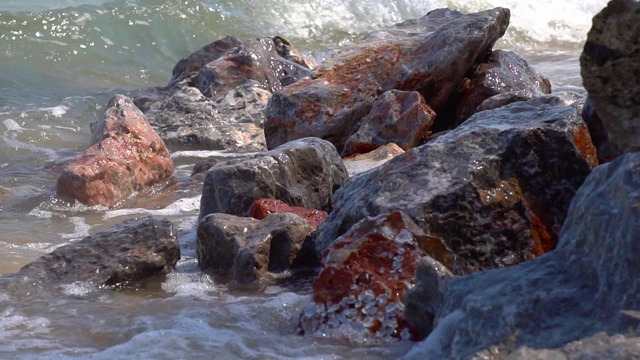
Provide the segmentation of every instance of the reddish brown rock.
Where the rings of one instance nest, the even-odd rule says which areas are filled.
[[[226,52],[231,49],[238,46],[242,43],[236,36],[227,36],[206,45],[200,49],[191,54],[186,58],[180,60],[174,67],[172,71],[172,79],[170,84],[178,82],[186,77],[189,78],[193,76],[206,64],[217,59]]]
[[[404,152],[399,146],[393,143],[390,143],[365,154],[361,154],[349,157],[343,159],[344,164],[349,176],[353,176],[376,167],[381,165]]]
[[[410,91],[391,90],[384,93],[376,99],[369,114],[363,120],[358,131],[347,139],[342,156],[347,156],[357,153],[366,153],[393,142],[405,150],[419,145],[428,135],[436,115],[417,91]]]
[[[497,8],[477,13],[466,15],[447,9],[434,10],[422,18],[402,23],[389,30],[372,33],[363,40],[341,51],[317,68],[313,79],[300,81],[275,93],[266,110],[265,135],[270,149],[292,140],[315,135],[330,141],[341,151],[348,136],[357,130],[361,119],[368,114],[373,102],[382,92],[394,89],[420,92],[431,107],[437,112],[447,101],[450,95],[475,63],[491,49],[496,40],[504,34],[508,25],[510,14],[508,9]]]
[[[514,52],[499,50],[492,52],[488,60],[479,65],[471,77],[462,81],[459,89],[462,98],[458,103],[456,111],[456,121],[454,125],[458,125],[475,113],[478,107],[486,99],[499,94],[517,92],[517,96],[510,97],[510,101],[528,100],[551,92],[551,85],[548,79],[529,66],[527,62]]]
[[[111,99],[103,116],[93,130],[92,146],[66,166],[57,182],[57,195],[64,200],[72,202],[76,200],[86,205],[101,205],[110,207],[114,206],[135,192],[167,178],[173,175],[173,163],[165,144],[149,125],[140,111],[128,97],[117,95]]]
[[[276,213],[293,213],[303,218],[312,226],[314,230],[328,217],[328,213],[320,210],[303,208],[304,207],[291,206],[283,201],[274,199],[261,199],[254,202],[249,209],[249,216],[258,219],[265,219],[268,215]]]
[[[299,332],[303,334],[320,333],[336,336],[362,337],[366,338],[372,335],[379,337],[393,337],[407,339],[413,336],[403,316],[404,309],[403,298],[406,290],[411,287],[416,275],[417,262],[427,253],[447,266],[455,267],[454,256],[439,238],[428,236],[405,214],[399,211],[391,213],[364,219],[355,225],[344,235],[334,241],[323,255],[321,272],[313,283],[313,293],[312,302],[305,307],[299,323]]]

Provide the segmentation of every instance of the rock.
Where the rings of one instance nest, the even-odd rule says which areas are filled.
[[[363,219],[332,244],[323,255],[321,271],[313,283],[312,301],[304,309],[299,322],[299,333],[304,334],[320,333],[335,336],[347,336],[367,339],[370,335],[384,338],[392,336],[398,338],[409,339],[412,334],[404,318],[404,310],[403,297],[406,290],[412,286],[418,262],[426,252],[452,266],[454,262],[453,255],[439,239],[425,235],[406,214],[396,211],[390,214],[384,214],[374,218]]]
[[[609,336],[604,333],[599,333],[591,337],[581,340],[572,342],[560,348],[554,349],[542,349],[540,350],[527,347],[522,347],[507,356],[507,360],[527,360],[534,359],[547,360],[588,359],[597,359],[620,360],[633,359],[640,358],[640,337],[636,336],[627,336],[620,334]]]
[[[173,149],[195,149],[245,151],[260,151],[266,149],[262,123],[264,118],[263,111],[271,95],[268,91],[259,88],[257,83],[249,81],[215,99],[210,99],[206,97],[196,88],[189,86],[186,81],[175,84],[173,88],[161,102],[150,105],[146,113],[150,123],[165,141],[167,145]]]
[[[372,104],[379,94],[389,90],[419,91],[427,102],[437,113],[473,65],[490,50],[497,39],[503,35],[508,25],[510,15],[508,9],[498,8],[473,14],[464,15],[456,11],[441,9],[432,11],[422,18],[405,22],[387,30],[374,32],[361,41],[349,46],[328,59],[315,70],[313,79],[299,81],[274,94],[266,109],[265,133],[268,148],[272,149],[286,142],[303,137],[315,136],[330,140],[341,152],[348,137],[358,129],[360,122],[369,112]]]
[[[393,142],[405,150],[419,145],[430,133],[429,131],[436,115],[417,91],[409,91],[391,90],[384,93],[374,101],[371,111],[363,120],[358,131],[347,139],[342,156],[347,156],[358,153],[366,153]]]
[[[270,151],[242,159],[225,161],[215,165],[207,172],[204,183],[200,209],[200,219],[211,213],[226,213],[240,216],[245,214],[249,208],[256,200],[268,198],[281,200],[291,205],[328,211],[331,206],[331,195],[347,178],[347,172],[341,159],[331,143],[317,138],[307,138],[291,142]]]
[[[249,209],[249,216],[258,219],[265,219],[268,215],[276,213],[292,213],[301,217],[306,220],[313,229],[317,229],[318,225],[324,221],[328,217],[328,213],[320,210],[291,206],[280,200],[272,199],[261,199],[254,202]]]
[[[573,199],[561,232],[557,249],[541,257],[509,268],[473,274],[452,281],[449,285],[445,300],[436,317],[434,330],[424,343],[418,344],[406,358],[438,358],[465,359],[478,352],[494,346],[507,352],[523,346],[539,349],[553,349],[600,332],[611,334],[624,334],[640,325],[640,281],[637,276],[640,266],[635,255],[640,253],[640,243],[635,230],[640,226],[640,153],[628,153],[609,163],[597,167],[587,178]]]
[[[542,95],[551,93],[551,85],[548,79],[529,66],[527,62],[514,52],[499,50],[492,52],[487,61],[480,64],[469,78],[462,81],[459,90],[461,98],[456,107],[456,119],[454,127],[458,125],[475,113],[478,107],[487,99],[496,95],[517,92],[517,96],[509,98],[513,100],[520,98],[529,100]]]
[[[404,317],[409,327],[414,333],[416,339],[423,339],[433,330],[433,322],[438,310],[443,305],[448,285],[455,277],[447,267],[428,255],[418,261],[414,287],[406,291],[403,301],[405,305]]]
[[[613,0],[598,14],[593,19],[593,25],[588,34],[580,60],[582,77],[584,86],[588,92],[596,112],[609,133],[611,140],[623,151],[640,151],[640,85],[640,58],[637,54],[640,50],[640,41],[638,37],[640,30],[640,5],[637,1],[629,0]]]
[[[96,126],[92,130],[92,146],[66,166],[57,181],[57,196],[72,203],[76,200],[86,205],[101,205],[111,207],[116,205],[135,192],[173,176],[174,167],[169,153],[162,140],[146,121],[144,116],[128,97],[116,95],[110,101],[105,112]]]
[[[172,71],[172,77],[170,85],[180,82],[185,78],[191,78],[205,65],[219,58],[228,51],[242,44],[242,43],[236,36],[227,36],[217,40],[205,46],[191,54],[186,58],[180,60],[174,67]]]
[[[515,91],[497,94],[485,99],[476,107],[475,112],[489,110],[504,106],[514,102],[521,101],[526,101],[530,100],[534,98],[533,94],[529,91],[523,90]]]
[[[8,189],[4,188],[5,187],[0,186],[0,198],[9,192]]]
[[[600,163],[606,163],[618,157],[621,153],[617,146],[609,140],[609,135],[600,118],[596,112],[591,101],[588,97],[583,106],[582,116],[589,129],[593,144],[595,146],[599,162]]]
[[[342,159],[350,177],[361,173],[381,165],[400,154],[404,153],[404,150],[395,144],[391,143],[364,154],[361,154]]]
[[[180,245],[177,239],[175,226],[168,220],[147,217],[139,219],[132,219],[80,240],[61,247],[25,266],[16,274],[11,276],[25,277],[34,281],[61,284],[67,284],[77,282],[85,282],[96,286],[125,284],[156,276],[167,274],[172,271],[180,256]]]
[[[334,208],[327,220],[319,226],[316,243],[317,253],[322,253],[334,240],[361,219],[396,210],[404,210],[428,235],[441,237],[460,259],[460,270],[464,273],[516,264],[540,255],[554,248],[571,199],[586,177],[597,162],[586,126],[574,107],[556,106],[558,99],[550,97],[524,102],[518,102],[493,110],[475,114],[459,127],[420,147],[411,149],[377,168],[350,179],[334,195]]]
[[[216,213],[204,217],[199,223],[197,235],[197,244],[198,264],[202,270],[209,270],[222,275],[229,275],[239,283],[251,283],[264,277],[269,272],[276,273],[288,270],[295,259],[304,241],[314,229],[302,217],[289,213],[272,214],[261,220],[250,218],[243,218],[231,215]]]
[[[222,54],[219,58],[204,65],[193,78],[194,86],[200,90],[206,97],[214,98],[227,92],[249,81],[256,81],[262,89],[272,92],[279,90],[283,87],[299,80],[310,76],[311,70],[279,55],[273,38],[249,39],[248,40]],[[282,38],[278,38],[279,48],[282,49]]]

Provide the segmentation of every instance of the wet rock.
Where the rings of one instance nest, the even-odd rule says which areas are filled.
[[[619,156],[621,152],[615,144],[610,141],[608,132],[597,113],[596,113],[592,103],[588,97],[583,106],[582,116],[589,129],[591,138],[596,150],[599,162],[604,163],[608,162]]]
[[[428,135],[436,115],[417,91],[408,91],[391,90],[384,93],[375,100],[369,114],[363,119],[359,129],[347,139],[342,156],[347,156],[358,153],[365,153],[390,143],[394,143],[405,150],[419,145]]]
[[[508,97],[512,102],[518,99],[529,100],[542,95],[551,93],[551,85],[548,79],[529,66],[527,62],[514,52],[499,50],[492,52],[487,61],[479,65],[471,76],[462,82],[459,89],[461,98],[456,107],[456,120],[454,127],[462,122],[478,111],[478,106],[492,96],[508,93],[515,95]],[[497,103],[494,98],[494,109]]]
[[[295,139],[310,136],[316,136],[331,141],[341,152],[348,137],[358,129],[361,120],[369,113],[372,103],[380,93],[390,90],[419,91],[428,103],[437,113],[472,66],[491,49],[496,40],[504,34],[509,22],[509,9],[498,8],[469,15],[446,9],[435,10],[420,19],[407,21],[392,28],[370,34],[364,39],[340,51],[316,69],[313,79],[300,81],[275,93],[266,110],[265,132],[269,149]]]
[[[417,339],[422,339],[432,331],[433,327],[433,323],[437,312],[444,302],[445,297],[448,285],[455,277],[447,267],[429,256],[426,256],[418,261],[415,282],[415,286],[406,292],[403,301],[405,305],[404,315],[409,327],[413,330]]]
[[[254,202],[249,209],[249,216],[258,219],[265,219],[268,215],[276,213],[293,213],[305,219],[314,230],[328,217],[328,213],[320,210],[291,206],[280,200],[272,199],[261,199]]]
[[[290,142],[273,150],[242,159],[225,161],[215,165],[206,173],[201,200],[200,219],[211,213],[226,213],[236,215],[244,215],[256,200],[268,198],[281,200],[291,205],[328,211],[331,206],[331,195],[347,178],[347,172],[341,159],[331,143],[317,138],[307,138]]]
[[[596,111],[610,135],[610,139],[623,151],[640,151],[640,85],[640,58],[637,54],[640,50],[640,41],[638,37],[640,30],[640,5],[637,1],[629,0],[615,0],[609,2],[607,6],[593,18],[593,25],[587,36],[583,52],[580,59],[583,82]]]
[[[264,277],[269,272],[276,273],[288,270],[295,259],[304,241],[314,230],[304,219],[294,214],[288,213],[271,214],[262,220],[238,217],[232,215],[216,213],[207,216],[200,221],[197,234],[197,244],[198,264],[202,270],[209,270],[222,275],[230,275],[232,279],[240,283],[251,283]]]
[[[180,60],[174,67],[172,71],[172,78],[170,84],[174,84],[186,78],[191,78],[205,65],[219,58],[228,51],[242,44],[242,43],[236,36],[227,36],[206,45],[200,49],[191,54],[186,58]]]
[[[269,92],[260,88],[257,83],[250,81],[244,83],[215,99],[210,99],[206,97],[196,88],[189,86],[186,81],[175,84],[173,88],[161,102],[150,105],[146,113],[150,123],[165,141],[167,145],[173,149],[195,149],[245,151],[260,151],[266,149],[262,124],[264,116],[263,111],[266,104],[271,96]]]
[[[586,125],[573,107],[557,106],[559,100],[550,97],[524,102],[518,102],[497,109],[476,114],[459,127],[418,148],[411,149],[377,168],[350,179],[334,195],[334,208],[329,217],[318,229],[316,247],[320,254],[339,236],[362,218],[396,210],[403,210],[429,235],[441,237],[460,259],[462,273],[512,265],[540,255],[554,248],[571,199],[586,177],[597,162]]]
[[[149,217],[140,219],[132,219],[68,245],[63,246],[25,266],[14,276],[27,278],[47,283],[66,284],[77,282],[85,282],[96,286],[125,284],[138,281],[155,276],[164,275],[172,271],[180,256],[180,247],[173,224],[168,219],[156,219]]]
[[[299,80],[310,76],[311,70],[279,55],[273,38],[249,39],[248,40],[222,54],[219,58],[204,65],[193,79],[194,86],[200,90],[206,97],[214,98],[231,90],[249,81],[256,81],[261,88],[270,92],[278,91],[283,87]],[[278,38],[278,46],[282,44],[282,38]],[[277,48],[282,49],[282,45]]]
[[[381,165],[398,155],[404,153],[404,150],[395,144],[394,143],[390,143],[365,154],[361,154],[342,159],[350,177],[361,173]]]
[[[147,122],[144,116],[128,97],[117,95],[111,99],[103,116],[92,130],[92,146],[65,167],[57,181],[57,196],[72,203],[76,200],[86,205],[100,205],[113,207],[132,194],[173,175],[174,167],[169,153],[162,140]]]
[[[428,338],[409,353],[406,358],[440,358],[465,359],[478,352],[494,347],[510,351],[523,346],[539,349],[553,349],[600,332],[624,334],[640,325],[640,281],[636,275],[640,269],[640,265],[635,256],[640,250],[636,229],[640,226],[640,191],[640,153],[628,153],[609,163],[597,167],[585,181],[574,197],[561,233],[557,249],[541,257],[509,268],[473,274],[454,280],[449,284],[444,304],[437,313],[434,330]]]
[[[600,333],[591,337],[577,341],[572,342],[560,348],[554,349],[537,349],[526,347],[522,347],[508,355],[507,360],[554,360],[583,359],[597,359],[620,360],[633,359],[640,358],[640,337],[636,336],[627,336],[620,334],[610,336],[605,333]],[[492,357],[486,357],[487,360],[492,359]]]
[[[439,239],[425,235],[406,214],[396,211],[392,213],[362,220],[334,242],[323,255],[321,271],[313,283],[312,301],[305,308],[299,322],[299,332],[303,334],[321,333],[339,337],[345,336],[366,338],[371,335],[384,338],[392,336],[398,338],[408,339],[413,335],[405,320],[403,298],[406,290],[410,288],[415,277],[418,261],[427,253],[450,266],[454,266],[454,256]]]

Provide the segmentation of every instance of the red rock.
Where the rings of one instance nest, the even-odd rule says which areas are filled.
[[[92,146],[66,166],[57,182],[57,195],[64,200],[72,202],[76,200],[86,205],[101,205],[110,207],[114,206],[135,192],[169,177],[173,174],[173,163],[163,141],[149,125],[140,111],[128,97],[117,95],[111,99],[103,116],[93,131]]]
[[[422,18],[405,22],[389,30],[374,32],[361,41],[350,46],[339,52],[316,69],[313,79],[302,80],[275,93],[266,109],[265,133],[268,148],[272,149],[286,142],[303,137],[315,136],[331,141],[341,152],[348,137],[358,128],[360,120],[369,113],[372,103],[382,92],[394,89],[409,91],[413,90],[420,91],[429,105],[437,112],[447,101],[465,75],[479,59],[491,49],[496,40],[504,34],[508,25],[510,14],[508,9],[497,8],[478,13],[466,15],[446,9],[434,10]]]
[[[262,199],[254,201],[249,210],[249,216],[258,219],[265,219],[269,214],[280,213],[293,213],[305,219],[314,230],[328,217],[328,213],[324,211],[313,209],[308,209],[303,207],[291,206],[283,201],[274,199]]]
[[[429,135],[429,131],[434,121],[436,114],[427,104],[420,94],[414,90],[410,92],[397,90],[392,90],[384,93],[376,99],[372,106],[371,112],[363,119],[360,127],[357,132],[348,138],[341,156],[347,156],[357,153],[365,153],[392,142],[397,144],[404,150],[420,145],[421,141]]]
[[[408,328],[403,313],[403,298],[405,291],[413,286],[418,260],[427,253],[447,266],[454,266],[454,256],[439,238],[428,236],[405,214],[399,211],[364,219],[352,227],[346,234],[335,240],[323,255],[321,272],[313,283],[313,301],[305,307],[299,323],[299,332],[303,334],[315,333],[319,332],[336,336],[365,337],[373,335],[380,337],[393,337],[406,339],[412,337],[412,330]]]

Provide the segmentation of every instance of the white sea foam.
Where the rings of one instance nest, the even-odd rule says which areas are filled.
[[[122,216],[136,215],[140,214],[158,216],[167,216],[178,215],[191,212],[194,212],[198,210],[200,206],[200,201],[201,195],[194,197],[180,199],[162,209],[147,209],[141,208],[125,209],[121,209],[109,211],[104,214],[104,219],[109,219]]]
[[[62,104],[57,106],[48,108],[42,108],[41,110],[49,112],[52,116],[57,117],[61,117],[65,114],[66,114],[69,109],[69,107],[65,105]]]
[[[24,130],[15,120],[11,119],[7,119],[3,121],[3,123],[8,131],[20,131]]]

